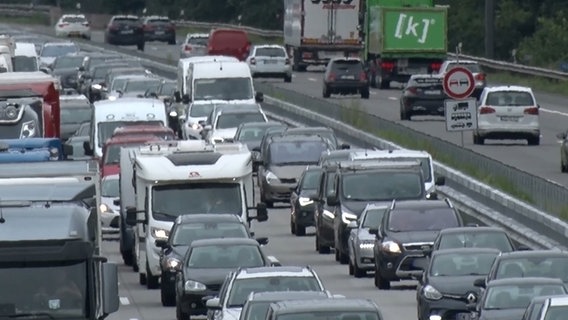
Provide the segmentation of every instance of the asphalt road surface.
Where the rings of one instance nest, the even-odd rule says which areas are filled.
[[[471,134],[466,131],[464,147],[527,172],[564,185],[568,185],[568,174],[560,173],[560,154],[557,134],[568,129],[568,110],[565,97],[550,94],[536,93],[536,98],[541,107],[540,117],[541,131],[541,146],[527,146],[525,141],[506,141],[488,140],[486,145],[473,145]],[[390,120],[395,121],[414,129],[459,145],[461,144],[461,133],[447,133],[443,117],[414,117],[414,121],[399,121],[399,105],[400,89],[382,90],[372,89],[370,100],[361,100],[357,95],[353,98],[335,96],[327,100],[333,103],[343,103],[347,106],[352,99],[360,102],[361,108],[371,114]],[[270,82],[277,86],[294,90],[314,97],[321,98],[323,75],[321,71],[316,71],[294,74],[292,83],[284,83],[280,80],[261,80]],[[159,57],[174,61],[179,59],[180,45],[172,45],[156,42],[148,42],[146,46],[145,53],[151,56]],[[92,42],[102,42],[104,33],[94,30],[92,37]]]

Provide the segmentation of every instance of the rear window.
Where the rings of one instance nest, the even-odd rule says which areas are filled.
[[[361,62],[357,60],[338,60],[333,63],[333,70],[340,71],[361,71],[363,70]]]
[[[170,20],[162,19],[151,19],[146,21],[148,22],[146,23],[151,24],[162,24],[160,25],[166,24],[170,24]]]
[[[495,106],[534,106],[535,104],[534,100],[531,94],[527,92],[515,91],[500,91],[498,92],[492,92],[487,95],[486,105]]]
[[[459,67],[464,67],[466,68],[473,73],[478,73],[483,72],[478,64],[471,63],[461,64],[456,63],[452,63],[448,65],[448,71],[454,68]]]
[[[459,222],[453,209],[449,208],[438,208],[434,209],[428,209],[420,211],[416,210],[401,209],[392,211],[391,212],[388,223],[388,229],[392,232],[402,232],[425,231],[438,231],[446,228],[459,227]]]
[[[86,19],[83,17],[63,17],[62,22],[71,23],[79,23],[86,22]]]
[[[207,45],[209,38],[203,37],[190,37],[187,42],[189,44],[194,45],[207,46]]]
[[[139,23],[139,21],[138,19],[126,18],[115,18],[113,21],[114,24],[130,24],[130,25]]]
[[[286,57],[286,55],[284,49],[280,48],[257,48],[256,51],[255,55],[258,56],[277,57]]]

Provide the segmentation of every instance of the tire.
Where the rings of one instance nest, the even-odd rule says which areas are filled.
[[[339,253],[339,260],[340,264],[343,264],[344,265],[349,263],[349,257],[348,255],[343,253]],[[337,249],[336,251],[338,251]]]
[[[334,251],[334,257],[336,262],[339,262],[340,260],[340,255],[338,250],[336,248]]]
[[[381,276],[380,269],[379,271],[378,267],[375,267],[376,271],[375,269],[374,282],[376,287],[381,290],[389,290],[390,288],[390,281],[387,280],[382,277]]]
[[[539,136],[537,137],[532,137],[527,139],[528,146],[529,145],[534,146],[538,146],[540,143],[540,138]]]
[[[181,309],[181,308],[178,303],[176,306],[176,319],[179,320],[190,320],[190,315],[186,313],[184,313]]]
[[[142,51],[144,51],[145,46],[145,42],[141,42],[143,43],[139,43],[137,46],[137,50]]]
[[[411,116],[401,108],[400,113],[400,120],[405,121],[409,121],[411,120]]]
[[[292,235],[295,235],[296,233],[295,224],[293,220],[292,215],[290,217],[290,230]]]
[[[142,285],[146,285],[147,281],[147,278],[145,274],[139,273],[139,284]]]
[[[175,45],[176,44],[176,40],[174,37],[172,40],[171,38],[168,42],[169,45]]]
[[[331,252],[331,248],[328,246],[323,246],[320,244],[318,235],[316,233],[316,250],[317,250],[319,254],[328,254]]]
[[[370,92],[368,88],[367,89],[362,91],[361,94],[361,98],[364,99],[369,99],[370,95]]]
[[[284,82],[289,83],[293,82],[292,81],[292,76],[290,75],[286,75],[284,78]]]
[[[382,90],[389,89],[390,89],[390,80],[384,80],[381,75],[377,76],[377,84],[378,88]]]
[[[146,280],[146,285],[148,289],[155,289],[159,288],[159,281],[160,277],[158,276],[153,276],[150,271],[148,264],[146,264],[146,276],[147,282]]]
[[[323,93],[322,94],[323,98],[330,98],[331,94],[327,86],[324,85],[323,89]]]
[[[128,266],[132,266],[133,264],[133,258],[131,252],[127,251],[121,251],[121,254],[124,264]]]
[[[353,274],[355,278],[362,278],[366,276],[367,275],[366,271],[359,268],[356,263],[353,266],[354,271]]]
[[[131,254],[133,260],[132,264],[132,268],[134,272],[139,272],[139,268],[135,254],[134,249],[133,247]]]
[[[163,306],[174,306],[176,305],[176,301],[175,292],[173,293],[171,292],[167,292],[166,287],[162,285],[160,292],[161,296],[161,301]],[[162,277],[161,283],[165,283],[164,279]]]
[[[568,172],[568,166],[565,164],[564,163],[562,159],[561,158],[561,163],[560,165],[562,174],[563,173],[564,173]]]
[[[351,262],[350,260],[348,264],[348,269],[349,275],[354,275],[354,267],[352,263]]]
[[[306,234],[306,227],[302,225],[300,225],[296,222],[293,224],[295,225],[294,230],[295,228],[295,235],[299,237],[301,236],[305,236]]]

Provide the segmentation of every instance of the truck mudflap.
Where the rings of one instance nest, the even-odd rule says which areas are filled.
[[[406,84],[412,75],[417,74],[427,74],[438,73],[444,59],[439,57],[431,58],[423,58],[418,57],[414,58],[408,58],[370,59],[366,61],[368,77],[370,80],[370,86],[381,89],[390,89],[392,82],[396,82],[402,85]]]

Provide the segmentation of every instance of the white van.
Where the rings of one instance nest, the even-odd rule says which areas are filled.
[[[186,84],[190,64],[196,63],[207,62],[212,62],[216,61],[223,62],[236,62],[240,61],[235,57],[225,56],[214,55],[210,56],[200,56],[188,58],[180,59],[178,63],[177,70],[177,88],[179,92],[180,97],[186,94],[187,82]]]
[[[12,57],[13,71],[16,72],[28,72],[39,71],[39,58],[37,52],[33,43],[21,42],[16,42],[15,45],[14,56]]]
[[[244,103],[249,103],[253,104],[263,101],[262,93],[255,93],[253,79],[248,64],[244,62],[206,62],[191,64],[188,71],[187,90],[191,102],[211,100],[238,101]]]
[[[91,140],[84,145],[86,155],[93,155],[97,158],[101,159],[103,145],[113,134],[116,128],[131,125],[155,125],[168,126],[166,108],[163,101],[158,99],[136,98],[122,98],[115,100],[103,100],[95,102],[91,129]]]

